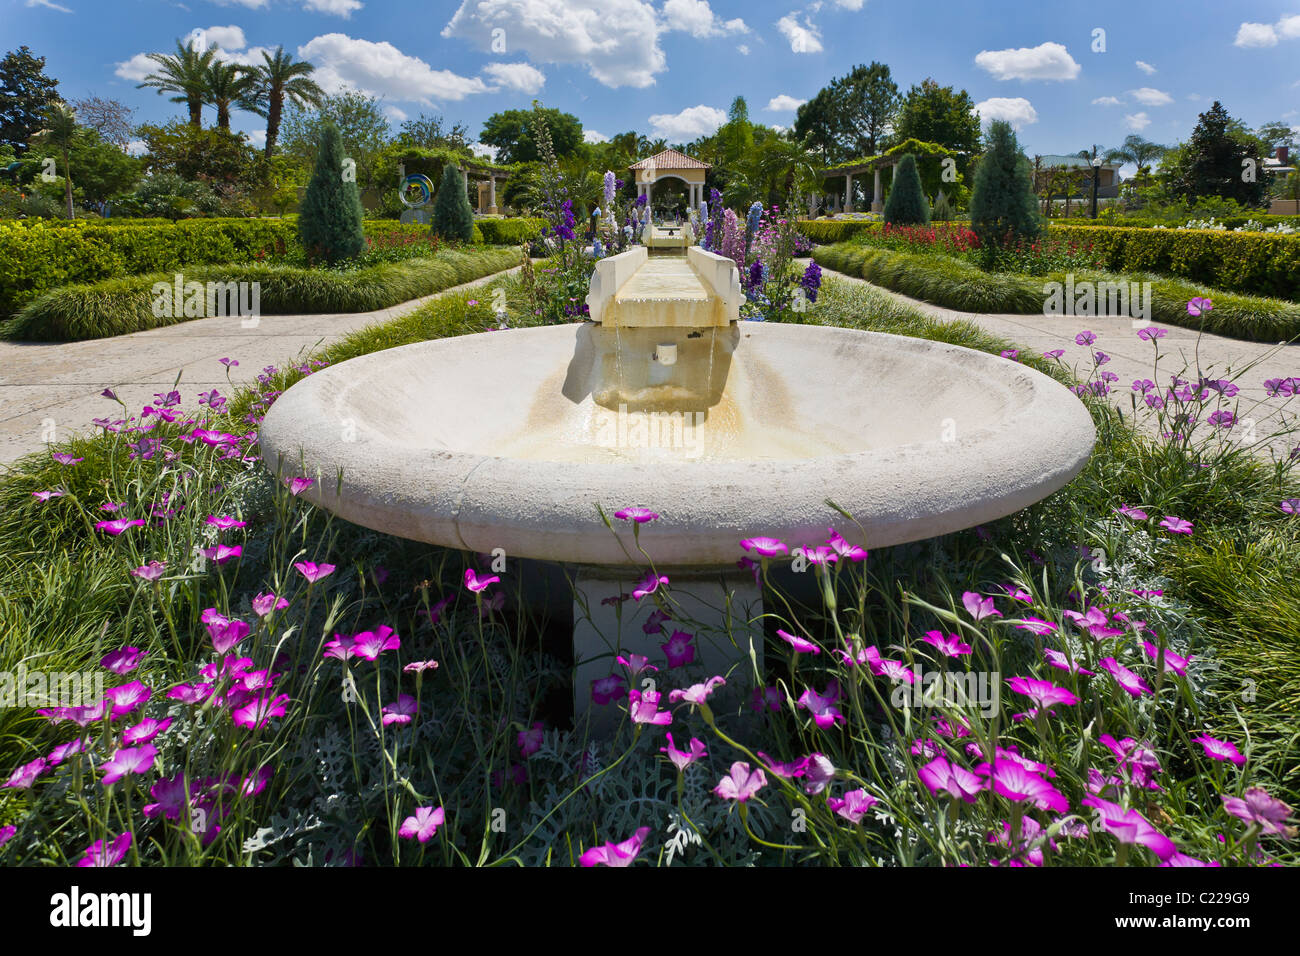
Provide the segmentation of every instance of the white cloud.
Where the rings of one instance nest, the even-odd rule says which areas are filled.
[[[211,0],[219,6],[230,6],[235,5],[251,9],[265,9],[269,4],[269,0]]]
[[[777,21],[777,28],[790,43],[792,53],[818,53],[823,51],[823,47],[820,41],[820,32],[814,24],[806,17],[801,25],[798,20],[797,13],[793,12]]]
[[[489,160],[495,162],[499,152],[499,148],[478,142],[469,147],[472,154]]]
[[[244,31],[238,25],[229,25],[227,26],[212,26],[194,32],[201,33],[208,45],[215,45],[226,51],[237,51],[243,49],[247,43]]]
[[[346,19],[350,19],[351,13],[362,8],[364,4],[358,0],[303,0],[303,8],[307,11],[336,15]]]
[[[1275,28],[1279,36],[1283,38],[1290,39],[1300,38],[1300,14],[1283,17],[1277,24]]]
[[[1011,49],[996,51],[981,51],[975,58],[976,65],[984,69],[998,80],[1020,79],[1025,80],[1068,80],[1076,78],[1082,68],[1071,56],[1064,45],[1052,42],[1045,42],[1036,47]]]
[[[516,63],[491,63],[484,67],[484,72],[494,81],[495,86],[532,95],[540,92],[545,82],[545,76],[540,70],[525,62]]]
[[[787,131],[788,127],[783,126],[778,124],[771,124],[769,128],[774,131],[779,133],[783,133]]]
[[[241,132],[242,134],[254,148],[261,149],[265,147],[266,141],[266,130],[264,129],[255,129]]]
[[[72,13],[74,11],[51,0],[26,0],[26,7],[31,8],[40,7],[66,13]]]
[[[836,6],[845,9],[856,12],[861,10],[865,4],[866,0],[834,0]]]
[[[1121,105],[1122,101],[1118,98],[1113,96],[1104,96],[1092,100],[1092,105],[1111,106],[1116,106]]]
[[[750,47],[746,44],[739,44],[736,49],[743,55],[747,56],[750,52]]]
[[[1129,91],[1130,95],[1141,105],[1153,107],[1167,105],[1173,102],[1173,97],[1164,92],[1153,88],[1145,87]]]
[[[1155,74],[1157,70],[1153,65],[1141,60],[1137,60],[1135,63],[1136,67],[1146,74],[1151,75]]]
[[[219,49],[215,57],[220,61],[227,63],[235,63],[247,66],[256,66],[264,63],[262,56],[264,52],[269,55],[274,55],[274,50],[259,46],[237,51],[231,51],[224,49]]]
[[[1243,22],[1240,26],[1234,42],[1235,47],[1268,47],[1275,46],[1278,42],[1277,33],[1272,25],[1266,24]]]
[[[510,54],[525,53],[535,62],[582,65],[594,79],[611,88],[626,86],[644,88],[655,84],[655,75],[666,69],[666,59],[658,41],[661,27],[654,7],[644,0],[464,0],[440,34],[445,38],[461,38],[487,52],[504,52],[493,48],[494,41],[503,41]]]
[[[698,105],[683,110],[675,114],[656,114],[649,117],[649,122],[655,136],[677,142],[685,142],[712,134],[727,121],[727,113],[720,109],[703,105]]]
[[[126,146],[125,151],[128,155],[139,157],[145,155],[148,151],[148,146],[143,140],[131,140]]]
[[[1138,113],[1125,115],[1124,119],[1129,128],[1135,132],[1139,132],[1147,127],[1151,121],[1147,113],[1143,111]]]
[[[973,112],[979,115],[984,124],[994,120],[1005,120],[1018,130],[1025,126],[1037,122],[1038,116],[1030,101],[1022,97],[1008,98],[995,97],[984,100],[975,105]]]
[[[749,29],[742,19],[737,18],[725,22],[717,17],[706,0],[667,0],[663,7],[662,14],[664,29],[688,32],[697,39],[739,33],[748,33]]]
[[[157,65],[144,53],[137,53],[128,60],[117,63],[114,71],[116,76],[134,82],[141,82],[151,73],[157,69]]]
[[[395,122],[402,123],[409,119],[409,114],[397,106],[389,104],[384,106],[383,110],[386,115]]]
[[[589,129],[584,129],[583,136],[584,142],[589,143],[603,143],[609,141],[609,137],[597,131]]]
[[[297,49],[297,56],[315,63],[316,69],[313,79],[328,93],[336,93],[346,89],[355,89],[363,93],[401,101],[460,100],[469,95],[486,92],[488,88],[482,79],[464,77],[447,70],[435,70],[422,60],[405,54],[389,43],[355,39],[339,32],[317,36]]]
[[[765,109],[769,111],[778,112],[789,112],[795,110],[808,101],[785,94],[782,94],[770,99]]]

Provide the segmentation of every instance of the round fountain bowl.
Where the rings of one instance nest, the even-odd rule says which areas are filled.
[[[662,517],[641,527],[640,542],[658,565],[733,565],[742,537],[775,536],[791,546],[821,544],[832,525],[854,543],[876,548],[945,534],[1011,514],[1061,488],[1085,466],[1096,436],[1088,411],[1066,387],[1021,364],[985,353],[926,340],[830,327],[742,322],[724,328],[608,329],[590,323],[493,332],[436,340],[369,354],[322,370],[289,388],[273,405],[259,430],[263,458],[272,472],[318,478],[304,496],[350,522],[405,538],[479,552],[596,565],[644,564],[626,524],[611,515],[625,506],[645,506]],[[827,503],[828,498],[855,518],[861,531]]]

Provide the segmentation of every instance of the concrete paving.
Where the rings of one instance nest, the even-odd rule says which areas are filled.
[[[937,306],[876,286],[872,287],[938,320],[965,320],[1020,347],[1042,353],[1063,348],[1062,362],[1074,369],[1081,382],[1093,375],[1093,354],[1099,351],[1110,357],[1099,369],[1117,374],[1118,380],[1111,383],[1113,403],[1127,415],[1132,414],[1132,381],[1148,379],[1163,387],[1174,373],[1195,383],[1200,377],[1231,380],[1240,390],[1234,398],[1222,400],[1221,406],[1210,403],[1206,415],[1220,407],[1234,412],[1241,423],[1222,433],[1225,439],[1239,442],[1266,458],[1271,454],[1287,456],[1300,442],[1300,396],[1268,395],[1263,382],[1270,379],[1300,378],[1300,344],[1285,345],[1248,342],[1174,326],[1159,326],[1167,331],[1159,341],[1158,375],[1154,367],[1157,351],[1150,342],[1139,339],[1132,319],[1071,316],[966,313]],[[1155,417],[1138,398],[1138,420],[1151,434],[1157,430]],[[824,268],[824,274],[844,281],[872,285],[864,280]],[[1097,334],[1092,346],[1076,344],[1075,336],[1086,330]],[[798,260],[804,269],[809,260]]]
[[[121,418],[120,406],[100,394],[111,387],[134,415],[159,392],[169,391],[178,380],[186,408],[197,408],[197,393],[216,388],[226,397],[253,381],[264,367],[302,360],[313,350],[358,329],[405,315],[439,296],[478,287],[506,273],[499,273],[389,308],[363,313],[261,316],[254,328],[245,328],[240,317],[211,317],[112,338],[66,343],[0,343],[0,467],[74,434],[92,432],[94,417]],[[224,357],[237,361],[239,366],[228,371],[218,360]]]

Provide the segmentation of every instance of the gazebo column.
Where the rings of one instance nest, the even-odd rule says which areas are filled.
[[[874,182],[873,197],[871,207],[871,212],[878,213],[883,211],[883,201],[880,170],[880,167],[876,167],[874,171]]]
[[[849,212],[853,212],[853,174],[846,174],[845,201],[845,210]]]

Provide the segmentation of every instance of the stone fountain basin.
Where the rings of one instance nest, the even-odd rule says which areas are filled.
[[[631,505],[650,507],[663,517],[641,527],[641,543],[658,565],[733,566],[745,536],[774,535],[791,546],[822,543],[831,524],[853,542],[876,548],[945,534],[1014,513],[1061,488],[1083,468],[1096,439],[1091,417],[1065,386],[1016,362],[969,349],[914,338],[830,327],[743,322],[718,330],[605,329],[592,323],[500,331],[430,341],[360,356],[307,377],[278,397],[259,430],[263,460],[282,477],[305,474],[318,480],[303,496],[355,524],[413,540],[486,553],[501,547],[509,556],[598,565],[644,565],[625,523],[612,519],[612,511]],[[661,342],[677,343],[680,355],[672,368],[657,367],[652,357]],[[659,443],[633,438],[635,423],[658,415]],[[865,535],[825,502],[829,498],[856,518]],[[672,413],[697,432],[673,431]],[[617,536],[602,521],[597,503],[610,515]]]

